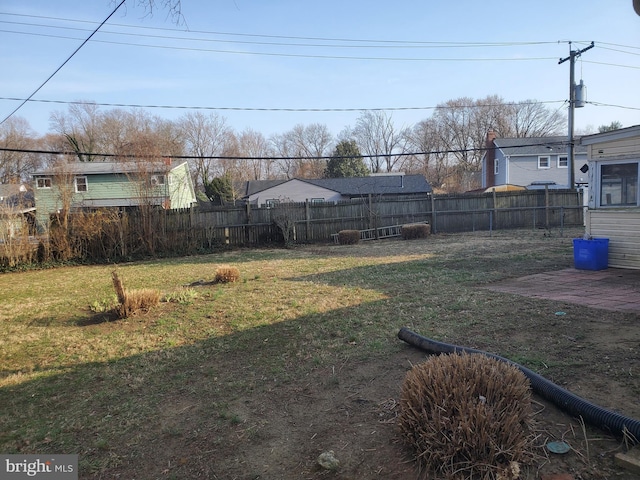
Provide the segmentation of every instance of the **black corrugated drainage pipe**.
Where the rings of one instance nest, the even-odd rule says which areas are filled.
[[[482,354],[494,359],[508,363],[520,369],[530,381],[531,387],[534,392],[552,403],[564,411],[576,417],[581,417],[585,422],[619,436],[627,435],[634,444],[640,442],[640,421],[609,411],[590,403],[557,385],[538,374],[518,364],[500,356],[467,347],[462,347],[436,341],[422,336],[403,327],[398,334],[398,338],[429,353],[469,353]]]

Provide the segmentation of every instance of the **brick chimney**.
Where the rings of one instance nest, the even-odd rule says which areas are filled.
[[[494,143],[493,143],[497,136],[493,129],[489,129],[487,132],[485,144],[486,151],[485,153],[486,157],[485,168],[485,188],[495,186],[495,147]]]

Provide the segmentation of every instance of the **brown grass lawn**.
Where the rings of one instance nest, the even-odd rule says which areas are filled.
[[[392,240],[346,245],[313,245],[280,250],[240,250],[218,254],[106,266],[82,266],[0,275],[0,451],[6,453],[77,453],[80,459],[80,479],[373,479],[406,479],[418,476],[410,451],[404,446],[397,427],[398,401],[404,375],[413,365],[424,360],[426,355],[396,338],[403,325],[429,338],[488,351],[514,360],[596,404],[635,418],[640,417],[640,369],[638,316],[495,292],[483,288],[493,282],[572,266],[571,238],[581,236],[582,231],[515,231],[433,236],[423,240]],[[614,464],[613,453],[626,449],[622,441],[568,416],[534,396],[539,447],[533,464],[524,468],[522,478],[535,479],[545,473],[571,473],[575,479],[637,478]],[[158,289],[164,300],[151,311],[118,321],[109,311],[116,301],[110,274],[115,269],[126,287]],[[215,284],[216,269],[222,265],[238,268],[242,279],[233,283]],[[548,455],[542,447],[548,440],[567,440],[573,451],[563,456]],[[323,470],[316,462],[318,455],[332,449],[341,464],[336,471]]]

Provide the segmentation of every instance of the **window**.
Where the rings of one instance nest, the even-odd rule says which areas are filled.
[[[165,176],[163,175],[151,175],[150,180],[151,185],[154,186],[164,185],[165,183]]]
[[[264,202],[268,209],[269,208],[277,206],[280,202],[280,200],[278,199],[268,199]]]
[[[600,206],[638,206],[638,162],[629,163],[601,165],[600,172]]]
[[[85,176],[78,176],[74,178],[75,190],[77,192],[86,192],[88,189],[88,184],[87,177]]]
[[[538,168],[541,169],[546,169],[550,168],[550,157],[548,156],[539,156],[538,159]]]
[[[558,168],[568,168],[568,157],[566,156],[558,156],[557,167]]]
[[[324,203],[325,201],[325,199],[323,198],[313,198],[310,200],[311,204],[315,204]]]
[[[495,159],[494,162],[494,175],[498,175],[499,173],[499,159]]]
[[[41,189],[50,189],[52,184],[51,179],[50,177],[41,177],[36,179],[36,188]]]

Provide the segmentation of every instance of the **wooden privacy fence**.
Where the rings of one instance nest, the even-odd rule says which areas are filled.
[[[248,204],[237,206],[211,207],[207,210],[198,208],[165,212],[163,219],[159,220],[167,234],[188,235],[191,242],[207,249],[217,245],[258,245],[282,240],[282,233],[277,220],[288,219],[293,225],[293,241],[302,243],[325,242],[331,241],[332,235],[342,230],[370,230],[377,231],[382,227],[423,222],[431,223],[431,233],[444,233],[519,228],[552,228],[583,225],[583,207],[581,191],[547,189],[517,192],[496,192],[484,194],[430,195],[415,197],[397,197],[391,198],[368,196],[357,199],[335,203],[292,203],[266,207]]]

